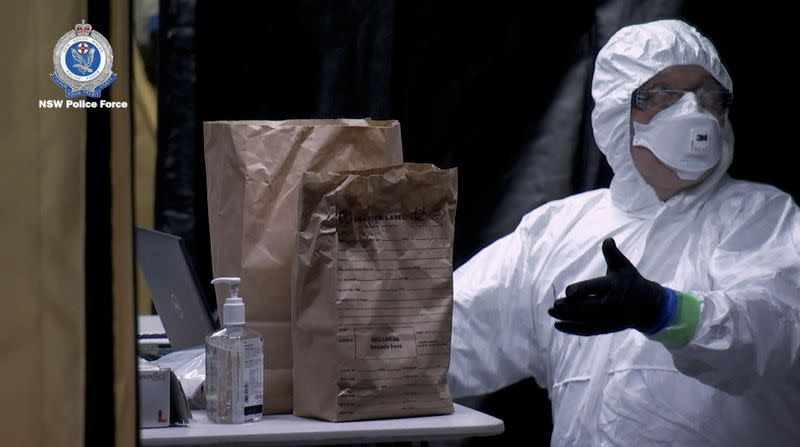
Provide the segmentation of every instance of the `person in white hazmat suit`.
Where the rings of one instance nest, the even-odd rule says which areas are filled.
[[[531,376],[550,394],[553,422],[552,446],[713,446],[800,445],[800,213],[789,195],[771,186],[731,179],[726,173],[733,157],[733,133],[727,115],[733,85],[711,42],[682,21],[666,20],[621,28],[598,53],[592,87],[595,105],[591,118],[596,141],[615,173],[610,186],[545,204],[526,215],[515,231],[482,250],[454,273],[455,299],[449,384],[454,397],[482,395]]]

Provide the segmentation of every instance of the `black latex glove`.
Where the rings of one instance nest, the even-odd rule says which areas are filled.
[[[663,310],[668,299],[664,288],[658,283],[645,279],[624,255],[617,248],[612,237],[603,240],[602,251],[607,264],[607,274],[603,276],[571,284],[566,289],[566,297],[555,300],[554,306],[547,311],[552,317],[562,320],[555,323],[555,328],[563,332],[579,335],[593,335],[609,333],[631,328],[646,332],[660,322]]]

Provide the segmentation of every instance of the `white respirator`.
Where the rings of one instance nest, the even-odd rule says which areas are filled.
[[[679,178],[686,180],[696,180],[720,161],[722,152],[721,125],[716,117],[702,108],[699,104],[696,95],[690,92],[685,94],[674,104],[656,114],[649,124],[633,123],[633,145],[647,148],[661,161],[675,171]]]

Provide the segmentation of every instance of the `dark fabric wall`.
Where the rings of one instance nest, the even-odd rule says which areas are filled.
[[[116,426],[115,411],[114,312],[112,264],[112,219],[111,138],[111,117],[109,109],[88,109],[86,113],[86,152],[85,167],[87,175],[85,186],[85,249],[84,253],[85,293],[85,363],[84,446],[114,444]],[[91,0],[87,2],[88,12],[88,22],[97,30],[110,34],[110,11],[107,3]],[[110,89],[104,89],[100,99],[110,100]]]
[[[198,50],[196,34],[201,31],[196,26],[196,0],[161,0],[159,4],[159,34],[155,48],[159,53],[159,62],[157,66],[158,114],[154,229],[183,237],[209,307],[213,311],[217,310],[211,278],[210,251],[205,190],[205,167],[202,148],[202,119],[198,106],[199,98],[203,96],[198,89]]]
[[[787,69],[794,45],[790,17],[778,3],[732,5],[721,1],[691,2],[673,1],[496,2],[324,1],[255,2],[246,4],[161,0],[159,88],[159,149],[156,218],[158,228],[186,237],[203,284],[211,280],[200,123],[206,120],[368,117],[401,121],[405,160],[459,168],[459,195],[454,256],[458,266],[486,245],[513,230],[523,214],[548,201],[609,184],[611,174],[592,137],[590,84],[595,54],[620,26],[662,18],[682,18],[693,24],[714,41],[734,80],[735,104],[731,117],[737,138],[732,174],[740,178],[771,183],[798,197],[800,190],[792,164],[789,99],[796,97]],[[467,445],[513,445],[520,439],[527,445],[549,445],[551,427],[548,397],[530,379],[483,398],[465,401],[505,420],[507,431],[502,437],[468,440]]]

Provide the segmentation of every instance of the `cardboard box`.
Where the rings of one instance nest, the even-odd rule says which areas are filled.
[[[139,390],[139,419],[141,428],[162,427],[168,427],[170,423],[170,369],[147,364],[139,364],[138,372]]]

